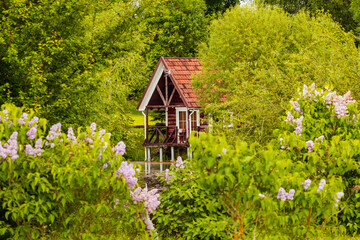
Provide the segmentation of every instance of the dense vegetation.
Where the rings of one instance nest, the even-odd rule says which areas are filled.
[[[239,0],[141,0],[97,1],[93,0],[35,1],[3,0],[0,4],[0,238],[13,239],[289,239],[348,237],[358,234],[360,223],[358,206],[360,139],[359,107],[360,91],[359,78],[360,58],[357,44],[360,22],[360,0],[342,1],[281,1],[263,0],[257,5],[238,6]],[[195,56],[201,59],[205,71],[192,81],[212,128],[191,141],[193,160],[183,162],[181,158],[161,178],[165,188],[161,194],[138,184],[138,167],[125,161],[125,142],[127,152],[136,152],[143,138],[131,129],[131,108],[141,95],[160,56],[186,57]]]

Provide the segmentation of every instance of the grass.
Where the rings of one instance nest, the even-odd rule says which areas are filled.
[[[136,101],[130,101],[131,108],[130,111],[132,120],[134,121],[132,125],[136,126],[137,125],[144,125],[144,117],[141,111],[136,110],[138,102]],[[156,123],[150,115],[149,119],[149,125],[155,125]]]

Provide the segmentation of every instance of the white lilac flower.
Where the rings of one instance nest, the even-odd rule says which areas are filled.
[[[145,218],[144,222],[146,226],[146,229],[149,231],[151,231],[155,229],[153,224],[149,217],[147,215],[147,218]]]
[[[121,141],[114,147],[113,148],[113,152],[114,152],[116,156],[120,154],[121,155],[123,156],[125,152],[126,146],[123,141]]]
[[[227,149],[225,148],[223,148],[222,151],[225,155],[227,151]]]
[[[265,198],[266,196],[260,193],[258,196],[262,198]]]
[[[182,156],[178,156],[176,163],[175,167],[176,165],[176,167],[181,169],[185,167],[183,165],[183,161],[181,157]]]
[[[121,176],[125,178],[127,185],[128,183],[129,189],[133,189],[135,186],[137,182],[137,178],[135,176],[135,171],[133,167],[133,164],[129,164],[126,162],[122,162],[120,168],[115,172],[116,176],[121,177]]]
[[[322,190],[323,190],[326,183],[326,180],[325,179],[321,179],[321,180],[318,187],[317,191],[318,193]]]
[[[311,140],[310,140],[306,142],[308,151],[311,152],[315,151],[314,150],[314,142]]]
[[[306,179],[304,183],[301,183],[301,186],[302,184],[305,190],[306,190],[310,187],[311,183],[311,181],[312,180],[308,179],[307,180]]]

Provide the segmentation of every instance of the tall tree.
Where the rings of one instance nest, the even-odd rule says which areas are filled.
[[[245,139],[264,141],[272,134],[272,129],[277,128],[278,118],[284,111],[295,90],[305,84],[310,85],[314,82],[321,86],[331,85],[342,94],[350,88],[356,98],[360,97],[360,87],[359,83],[360,71],[360,57],[352,34],[346,32],[326,14],[320,14],[315,18],[304,12],[290,15],[279,9],[259,6],[235,7],[218,20],[212,22],[210,32],[209,43],[201,46],[200,51],[204,72],[194,79],[193,83],[199,94],[202,104],[213,119],[213,130],[227,133],[230,136],[239,136]],[[222,121],[215,122],[215,119],[226,119]],[[233,128],[224,127],[233,124]]]
[[[323,10],[325,12],[329,12],[334,20],[342,25],[346,31],[355,30],[357,26],[356,22],[354,21],[352,12],[350,11],[350,7],[352,0],[260,0],[263,2],[269,4],[277,5],[284,9],[287,13],[294,14],[304,9],[308,11],[313,15],[316,15],[319,11]]]
[[[147,46],[145,50],[144,55],[149,62],[152,70],[155,66],[160,56],[177,57],[189,57],[194,56],[200,43],[206,40],[208,29],[208,21],[205,16],[206,6],[204,0],[142,0],[139,2],[141,10],[140,16],[145,28],[143,33],[147,40]]]
[[[37,113],[48,118],[52,124],[59,121],[66,123],[72,123],[79,126],[87,125],[93,121],[102,122],[110,131],[117,127],[127,123],[127,118],[124,114],[126,107],[127,96],[144,84],[145,80],[143,76],[146,68],[143,58],[140,54],[144,47],[141,37],[139,19],[136,14],[139,9],[129,1],[109,1],[85,0],[51,1],[47,0],[35,2],[9,0],[5,2],[0,10],[0,100],[13,102],[17,105],[35,109]]]

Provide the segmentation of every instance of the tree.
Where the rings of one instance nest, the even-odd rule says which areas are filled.
[[[190,57],[194,56],[200,43],[206,40],[208,28],[208,22],[205,15],[206,6],[204,0],[181,0],[175,1],[169,0],[165,1],[157,0],[143,0],[139,2],[141,10],[140,16],[145,28],[143,32],[145,38],[147,39],[146,44],[146,48],[143,54],[150,64],[150,70],[154,69],[158,60],[161,56],[174,57]]]
[[[143,87],[145,80],[146,63],[140,53],[144,48],[141,38],[139,20],[136,13],[139,9],[129,1],[104,2],[92,1],[50,1],[46,0],[38,2],[5,1],[0,11],[1,21],[0,32],[0,101],[12,102],[17,105],[35,109],[38,115],[47,117],[52,124],[61,121],[64,125],[83,126],[95,121],[99,122],[105,127],[116,134],[123,131],[125,126],[129,124],[128,118],[125,113],[128,94],[136,95]],[[113,139],[125,138],[120,136]]]
[[[279,127],[277,119],[283,113],[287,103],[293,94],[294,89],[299,88],[304,84],[310,84],[314,82],[320,86],[331,85],[341,93],[348,89],[354,92],[355,99],[359,97],[359,54],[354,42],[352,33],[347,33],[326,14],[319,14],[316,18],[312,17],[306,12],[290,15],[279,9],[259,6],[234,7],[220,19],[212,22],[210,29],[209,43],[201,45],[200,52],[204,72],[194,79],[193,84],[199,95],[202,105],[213,120],[214,132],[224,132],[230,136],[237,137],[248,140],[266,141],[272,134],[272,129]],[[233,124],[233,128],[224,127]]]
[[[329,12],[334,20],[342,25],[346,31],[355,30],[357,25],[353,18],[353,14],[350,10],[350,6],[354,0],[294,0],[260,0],[263,2],[268,4],[277,5],[284,9],[287,13],[294,14],[304,9],[308,10],[312,15],[316,16],[319,10],[323,10],[325,12]]]

